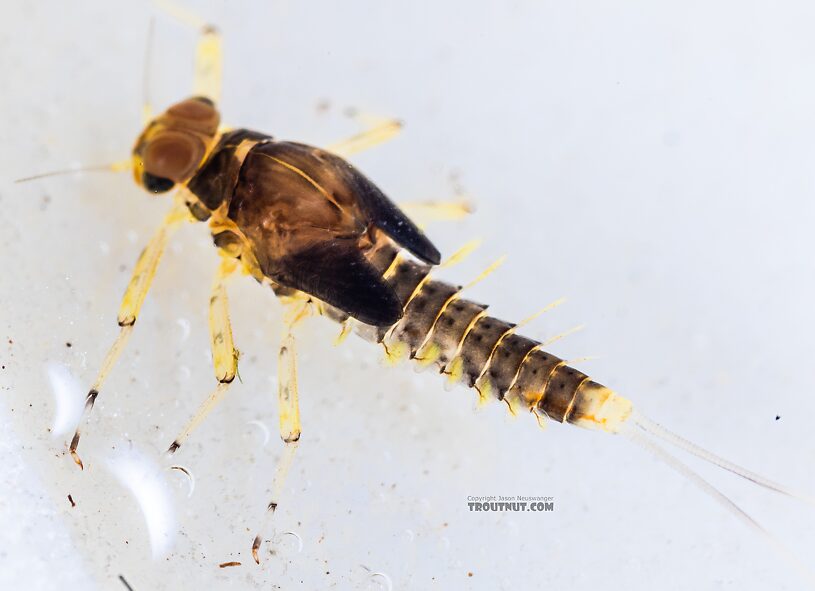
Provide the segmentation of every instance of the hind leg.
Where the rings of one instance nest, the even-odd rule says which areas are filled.
[[[297,380],[295,341],[289,325],[289,330],[283,339],[278,358],[278,391],[280,434],[285,446],[283,453],[276,468],[272,488],[272,497],[268,505],[260,528],[254,539],[252,547],[252,554],[255,561],[259,564],[258,551],[271,522],[282,494],[282,489],[289,471],[297,448],[301,433]]]
[[[433,200],[400,202],[399,207],[418,224],[421,226],[433,221],[454,221],[462,219],[473,212],[473,206],[471,202],[465,199],[454,201],[441,201]]]

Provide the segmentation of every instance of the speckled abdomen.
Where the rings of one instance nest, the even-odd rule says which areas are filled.
[[[616,431],[630,415],[632,407],[630,402],[571,367],[564,361],[542,350],[539,342],[516,334],[516,325],[486,315],[487,306],[460,297],[462,287],[429,278],[431,267],[399,256],[395,247],[383,246],[368,257],[379,268],[402,302],[405,315],[391,327],[373,327],[358,323],[355,331],[365,339],[383,344],[390,359],[410,358],[421,365],[436,367],[449,381],[476,388],[482,398],[493,397],[506,402],[513,412],[525,409],[543,417],[588,428]],[[338,321],[347,321],[348,317],[330,308],[326,314]]]

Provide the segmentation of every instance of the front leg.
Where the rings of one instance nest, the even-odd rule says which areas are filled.
[[[189,219],[189,212],[182,202],[176,202],[138,259],[121,303],[117,321],[120,328],[120,332],[103,361],[102,366],[87,395],[83,413],[70,445],[70,453],[76,463],[80,468],[84,467],[77,451],[80,438],[80,427],[92,409],[105,379],[117,361],[128,341],[145,298],[150,288],[169,236],[184,220]]]
[[[199,31],[199,38],[197,44],[194,65],[194,75],[193,90],[194,96],[200,96],[208,98],[217,104],[220,100],[222,87],[222,74],[223,54],[221,36],[217,29],[195,14],[173,0],[153,0],[157,7],[183,24]]]

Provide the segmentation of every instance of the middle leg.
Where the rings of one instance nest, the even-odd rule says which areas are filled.
[[[339,142],[334,143],[326,149],[342,157],[347,157],[366,150],[385,142],[397,135],[401,130],[403,125],[401,121],[394,119],[385,119],[377,118],[367,129],[351,137]]]
[[[215,389],[200,407],[179,436],[175,439],[167,450],[168,454],[173,454],[214,408],[226,393],[237,374],[238,368],[238,352],[234,344],[228,309],[228,302],[225,281],[228,276],[235,272],[239,264],[237,260],[223,257],[214,282],[210,299],[210,309],[209,316],[212,356],[217,384]]]
[[[364,151],[386,142],[393,138],[402,130],[403,124],[400,120],[395,119],[369,116],[358,116],[366,127],[363,131],[351,137],[328,146],[328,150],[342,157],[348,157]],[[454,201],[440,201],[436,200],[409,202],[404,202],[399,204],[408,214],[421,224],[433,221],[454,221],[464,218],[473,211],[473,206],[469,200],[461,199]]]

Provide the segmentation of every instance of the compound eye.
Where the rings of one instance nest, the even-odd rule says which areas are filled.
[[[220,119],[219,114],[214,105],[213,101],[206,97],[200,96],[187,99],[170,107],[166,114],[177,120],[183,121],[184,126],[209,134],[216,132]]]
[[[200,141],[192,135],[180,132],[170,131],[164,131],[149,141],[143,153],[144,169],[151,176],[171,180],[175,182],[182,182],[191,176],[203,155],[204,149]]]
[[[142,184],[150,193],[163,193],[168,191],[175,186],[175,182],[169,179],[155,176],[149,173],[145,172],[142,175]]]

